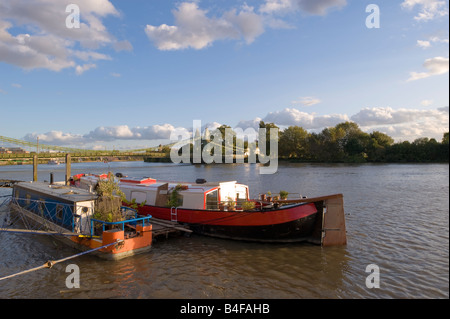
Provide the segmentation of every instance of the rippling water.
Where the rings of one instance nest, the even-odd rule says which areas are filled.
[[[277,175],[260,175],[258,165],[228,165],[198,166],[135,162],[111,163],[72,163],[72,173],[103,173],[109,170],[137,177],[147,176],[169,180],[192,181],[202,177],[209,181],[234,180],[250,185],[251,195],[256,196],[261,192],[285,190],[311,196],[344,193],[348,245],[344,247],[323,247],[306,244],[269,244],[245,243],[198,236],[172,238],[154,243],[151,252],[115,262],[110,262],[86,255],[70,261],[81,267],[80,289],[67,289],[65,283],[68,275],[65,271],[66,263],[0,282],[0,298],[268,298],[449,298],[449,165],[409,165],[405,164],[355,165],[280,164]],[[78,253],[48,237],[0,233],[0,277],[42,265],[45,261],[63,258]],[[0,167],[0,179],[31,180],[31,166]],[[380,288],[366,288],[366,267],[371,263],[380,267]],[[55,179],[64,179],[64,166],[40,165],[39,180],[48,180],[50,172],[55,172]],[[0,188],[0,196],[9,194],[10,190]]]

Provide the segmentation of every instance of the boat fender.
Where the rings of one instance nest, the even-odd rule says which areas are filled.
[[[204,179],[200,179],[200,178],[196,180],[196,184],[205,184],[207,181]]]

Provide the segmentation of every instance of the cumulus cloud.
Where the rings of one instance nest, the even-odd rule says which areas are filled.
[[[38,137],[41,142],[53,145],[80,145],[92,143],[103,142],[139,140],[145,141],[152,140],[158,140],[169,139],[171,133],[175,130],[185,133],[190,134],[188,130],[183,128],[176,128],[170,124],[165,124],[161,125],[155,125],[144,127],[129,127],[128,125],[108,126],[104,126],[98,127],[86,134],[78,134],[64,133],[60,131],[51,131],[43,134],[31,133],[25,135],[24,139],[28,141],[35,141]]]
[[[448,73],[449,69],[449,58],[441,57],[434,57],[436,58],[427,59],[423,65],[428,71],[426,72],[411,72],[410,75],[409,79],[406,81],[413,81],[430,77],[431,76],[439,75],[443,74]]]
[[[417,46],[425,49],[431,47],[431,45],[430,41],[422,40],[417,40]]]
[[[434,101],[432,100],[422,100],[421,103],[422,106],[428,106],[432,105]]]
[[[46,144],[63,145],[77,145],[83,143],[84,139],[82,135],[77,134],[65,133],[61,131],[51,131],[43,134],[31,133],[27,134],[24,138],[25,140],[35,142],[39,137],[39,141]]]
[[[110,59],[109,56],[96,51],[107,45],[130,48],[130,44],[122,43],[109,33],[101,20],[109,16],[119,16],[118,12],[109,0],[78,0],[77,4],[82,12],[80,28],[66,28],[66,19],[69,14],[65,10],[68,3],[60,0],[1,0],[0,5],[0,61],[30,70],[40,68],[56,71],[68,68],[75,68],[76,72],[81,73],[86,70],[86,66],[80,66],[77,60],[87,61],[104,60]]]
[[[260,121],[262,121],[262,118],[258,117],[253,120],[242,120],[234,127],[239,128],[245,130],[248,128],[252,128],[256,130],[260,128],[259,127]]]
[[[265,122],[269,122],[274,123],[278,125],[285,126],[300,126],[306,129],[316,129],[325,127],[334,126],[338,124],[349,120],[348,116],[344,114],[322,115],[317,115],[314,113],[310,113],[302,112],[294,108],[286,108],[281,111],[271,112],[266,115],[263,120]]]
[[[94,64],[90,63],[92,64],[77,65],[75,69],[76,74],[79,75],[83,74],[86,71],[93,68],[96,68],[96,64]]]
[[[449,43],[449,39],[447,38],[441,38],[438,36],[433,36],[426,40],[417,40],[417,46],[423,48],[423,49],[427,49],[431,47],[435,43],[443,43],[447,44]]]
[[[365,108],[350,118],[367,131],[371,131],[375,130],[383,132],[391,136],[396,140],[413,140],[420,137],[428,137],[437,139],[442,138],[443,133],[448,131],[449,123],[449,107],[444,107],[430,110],[410,109],[403,108],[396,110],[390,107],[376,107],[372,108]]]
[[[175,25],[162,24],[158,26],[147,25],[145,31],[148,37],[156,46],[160,50],[177,50],[191,48],[199,50],[208,47],[215,41],[228,39],[237,40],[243,40],[248,44],[252,43],[257,37],[264,33],[266,28],[291,28],[286,22],[274,16],[295,11],[300,11],[315,15],[325,15],[330,8],[346,6],[346,0],[267,0],[257,9],[246,4],[237,9],[232,9],[217,17],[208,17],[209,11],[199,8],[198,1],[179,3],[173,13],[175,20]]]
[[[446,1],[438,0],[404,0],[404,2],[400,5],[404,8],[410,10],[414,9],[415,7],[419,7],[419,11],[418,15],[414,17],[415,20],[420,21],[428,21],[436,18],[441,17],[448,15],[448,10],[446,7]]]
[[[258,131],[260,120],[269,123],[274,123],[282,129],[288,126],[300,126],[307,130],[320,130],[327,127],[332,127],[342,122],[351,121],[355,122],[366,132],[380,131],[389,135],[396,140],[413,140],[420,137],[425,137],[441,139],[444,132],[448,132],[449,122],[449,107],[422,110],[418,109],[394,109],[390,107],[375,107],[373,108],[365,108],[349,118],[346,114],[323,115],[301,112],[295,109],[289,108],[279,111],[269,113],[263,118],[258,117],[252,120],[242,120],[234,127],[243,129],[252,128]],[[85,148],[89,145],[93,148],[103,149],[106,143],[116,143],[125,142],[127,149],[131,147],[131,141],[140,141],[142,147],[136,148],[146,148],[145,143],[152,141],[158,141],[165,140],[169,141],[171,134],[175,132],[181,136],[192,136],[192,128],[175,127],[169,124],[141,127],[131,127],[124,125],[104,127],[98,127],[87,134],[76,134],[53,131],[42,134],[32,133],[25,135],[24,140],[35,142],[38,136],[40,142],[51,145],[63,145],[67,146],[74,145]],[[211,132],[223,124],[212,122],[202,126],[202,133],[207,128]]]
[[[330,8],[337,7],[342,7],[346,5],[346,0],[266,0],[264,4],[261,6],[260,11],[266,13],[283,13],[295,11],[302,11],[310,14],[319,15],[325,15]]]
[[[149,39],[153,41],[159,50],[176,50],[189,48],[202,49],[210,45],[216,40],[233,39],[244,39],[246,43],[252,43],[258,36],[264,32],[264,28],[262,18],[254,12],[254,8],[244,5],[239,12],[234,9],[225,13],[220,17],[207,17],[208,11],[200,9],[197,3],[191,2],[183,2],[177,6],[173,13],[176,25],[171,26],[164,24],[157,26],[147,25],[145,31]]]

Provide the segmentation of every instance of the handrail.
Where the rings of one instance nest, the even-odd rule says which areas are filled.
[[[131,219],[126,220],[117,222],[108,222],[91,218],[90,220],[91,224],[91,236],[95,235],[94,234],[94,222],[96,222],[102,224],[102,229],[103,233],[105,230],[105,226],[108,225],[112,226],[117,225],[122,225],[122,230],[126,229],[125,228],[125,224],[128,223],[136,223],[142,221],[142,226],[144,226],[146,221],[148,221],[153,217],[150,215],[144,217]]]

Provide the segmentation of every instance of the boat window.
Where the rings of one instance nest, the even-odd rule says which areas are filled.
[[[218,209],[218,190],[214,190],[206,195],[206,209]]]

